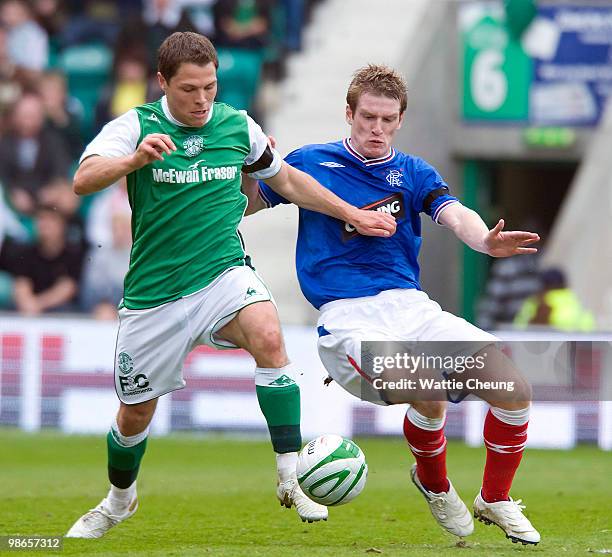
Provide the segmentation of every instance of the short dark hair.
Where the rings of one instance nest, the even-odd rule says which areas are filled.
[[[158,70],[167,82],[177,73],[179,66],[183,63],[192,63],[197,65],[204,66],[212,62],[217,69],[219,66],[217,52],[209,39],[203,35],[192,32],[175,32],[166,38],[158,50]]]
[[[348,88],[346,100],[352,111],[355,112],[360,96],[365,93],[371,93],[384,96],[398,100],[400,103],[400,114],[403,114],[407,106],[407,86],[403,77],[393,69],[384,65],[369,64],[369,65],[359,69],[354,73],[353,78]]]

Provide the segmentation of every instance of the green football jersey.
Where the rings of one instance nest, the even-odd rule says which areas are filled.
[[[139,144],[146,135],[161,132],[170,136],[177,150],[127,176],[128,193],[132,211],[132,229],[133,245],[124,287],[124,305],[130,309],[151,308],[203,289],[228,268],[245,265],[245,252],[238,228],[247,204],[247,198],[241,191],[241,170],[251,148],[246,114],[221,103],[215,103],[211,119],[201,128],[178,126],[166,117],[160,101],[136,107],[140,126]]]

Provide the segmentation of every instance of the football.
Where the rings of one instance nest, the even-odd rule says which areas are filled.
[[[314,501],[326,506],[342,505],[352,501],[365,487],[368,470],[364,454],[361,450],[353,441],[334,434],[328,434],[316,438],[308,443],[299,454],[296,471],[299,484],[306,495]]]

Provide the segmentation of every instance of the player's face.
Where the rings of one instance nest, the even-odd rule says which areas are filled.
[[[173,77],[168,81],[158,72],[158,78],[160,86],[166,95],[169,108],[174,118],[187,126],[200,127],[205,124],[217,92],[217,78],[215,65],[211,62],[203,67],[192,63],[182,63]]]
[[[368,158],[378,158],[388,154],[396,132],[401,126],[404,114],[400,114],[400,100],[367,92],[360,96],[354,113],[347,104],[346,113],[347,121],[351,127],[351,141],[353,146],[359,153]]]

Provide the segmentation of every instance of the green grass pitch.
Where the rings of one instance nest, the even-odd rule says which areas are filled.
[[[435,524],[421,496],[410,483],[408,472],[412,460],[402,439],[357,439],[366,455],[370,470],[364,493],[348,505],[331,509],[328,523],[302,524],[294,510],[281,509],[275,497],[275,471],[273,454],[267,442],[184,435],[150,439],[139,479],[140,509],[134,517],[110,531],[105,538],[98,540],[65,540],[62,552],[38,551],[32,555],[143,556],[357,556],[361,555],[406,556],[524,556],[527,552],[540,555],[583,556],[612,551],[612,456],[586,445],[569,452],[528,450],[518,473],[512,494],[526,502],[528,515],[542,534],[542,543],[536,547],[513,545],[498,528],[477,523],[475,531],[463,547],[457,547],[454,539]],[[75,519],[98,502],[107,491],[104,437],[66,437],[53,433],[27,435],[14,430],[0,429],[0,535],[17,534],[57,535],[65,533]],[[467,504],[471,503],[480,484],[485,449],[470,449],[457,442],[448,444],[449,475]],[[26,551],[11,551],[10,555],[27,555]]]

